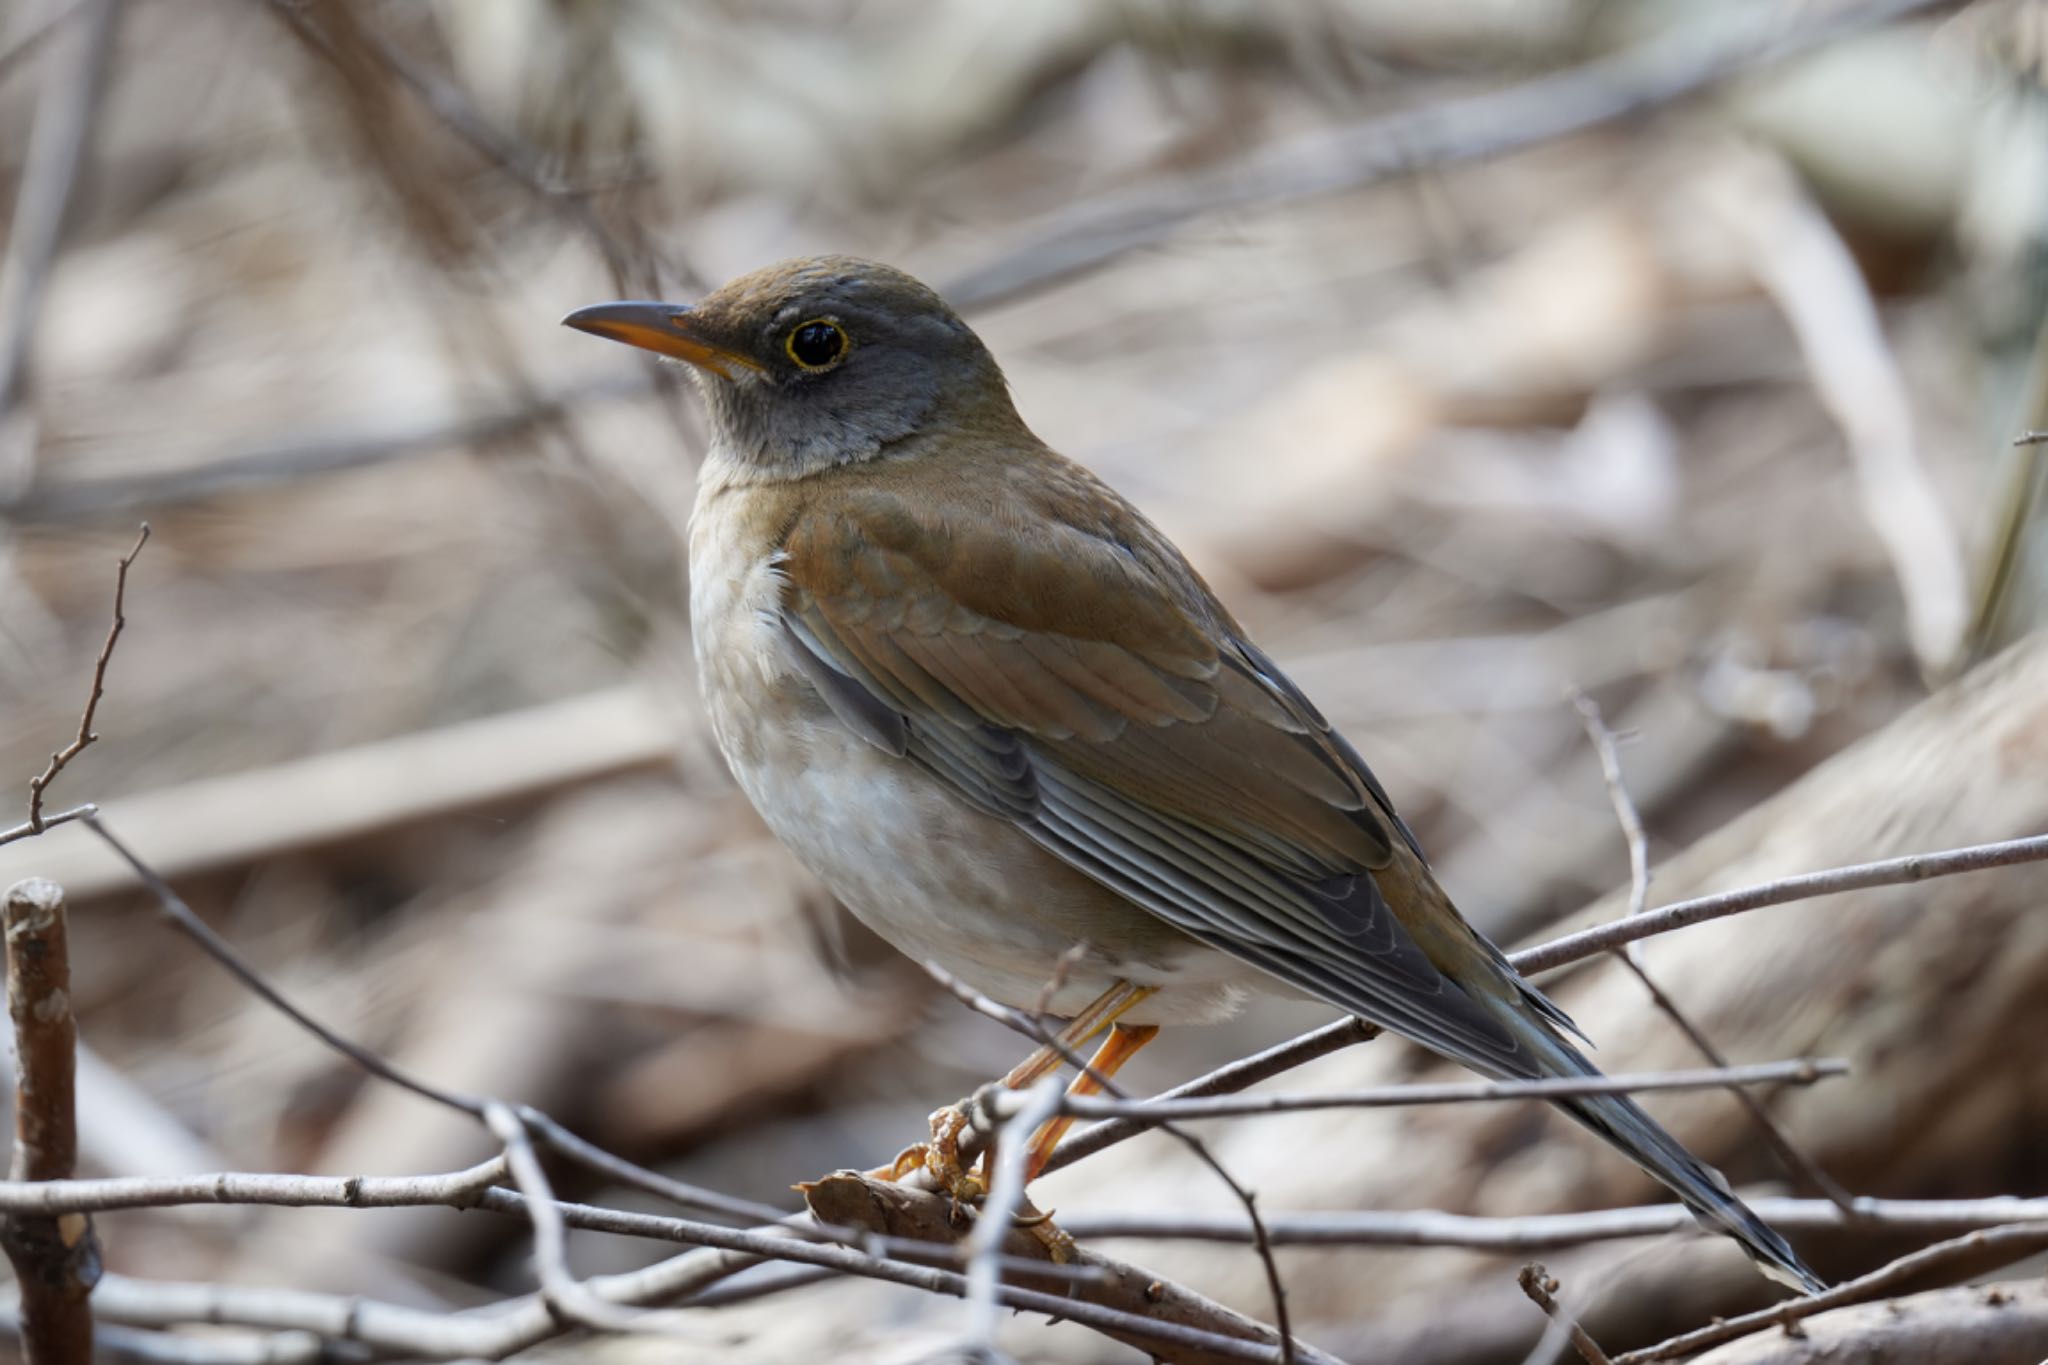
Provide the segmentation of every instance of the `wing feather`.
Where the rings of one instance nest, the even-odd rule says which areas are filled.
[[[981,810],[1010,822],[1057,857],[1197,939],[1491,1074],[1530,1075],[1535,1064],[1492,1002],[1475,998],[1449,978],[1430,954],[1446,941],[1440,925],[1410,926],[1396,906],[1429,877],[1411,837],[1368,768],[1272,661],[1249,644],[1172,547],[1146,525],[1137,542],[1095,535],[1049,506],[1034,524],[1056,528],[1057,554],[997,520],[935,517],[899,500],[869,498],[854,513],[797,515],[782,546],[785,638],[835,714],[859,735],[926,768]]]

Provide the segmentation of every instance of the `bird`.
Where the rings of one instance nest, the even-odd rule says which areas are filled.
[[[767,826],[855,915],[894,946],[1000,1003],[1069,1019],[1064,1045],[1107,1035],[1076,1089],[1094,1088],[1165,1025],[1217,1021],[1258,993],[1314,997],[1494,1079],[1597,1078],[1574,1024],[1461,915],[1367,762],[1236,620],[1180,550],[1132,504],[1026,427],[991,350],[935,291],[897,268],[845,255],[776,263],[728,282],[693,305],[614,301],[572,311],[564,325],[687,363],[706,404],[710,432],[688,530],[689,610],[700,685],[718,749]],[[1602,1092],[1553,1101],[1671,1190],[1706,1228],[1729,1235],[1768,1276],[1805,1293],[1825,1288],[1789,1245],[1626,1094]],[[1058,1066],[1061,1051],[1043,1047],[1003,1081],[1024,1085]],[[958,1180],[942,1140],[909,1159]],[[1028,1172],[1042,1166],[1059,1129],[1034,1138]]]

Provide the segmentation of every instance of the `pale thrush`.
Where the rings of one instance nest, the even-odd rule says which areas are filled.
[[[1069,1037],[1113,1029],[1096,1066],[1107,1073],[1161,1025],[1223,1018],[1252,991],[1307,993],[1497,1079],[1598,1075],[1569,1039],[1575,1026],[1460,916],[1367,764],[1223,607],[1175,546],[1119,494],[1036,439],[1017,414],[992,354],[935,292],[895,269],[840,256],[774,265],[728,284],[694,306],[617,302],[576,311],[567,325],[690,362],[713,425],[690,531],[691,615],[701,683],[719,748],[769,827],[853,912],[891,943],[1012,1007],[1032,1007],[1067,958],[1051,1011],[1078,1020]],[[1559,1107],[1633,1159],[1776,1278],[1809,1291],[1821,1284],[1783,1240],[1624,1094],[1558,1100]]]

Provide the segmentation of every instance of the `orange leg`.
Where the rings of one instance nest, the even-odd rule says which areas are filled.
[[[1070,1020],[1057,1037],[1058,1046],[1046,1045],[1040,1047],[1003,1077],[1000,1083],[1006,1089],[1023,1089],[1059,1067],[1066,1059],[1065,1053],[1090,1041],[1131,1009],[1152,995],[1156,988],[1138,986],[1119,980]]]
[[[1106,1029],[1123,1030],[1115,1021],[1154,993],[1154,989],[1119,980],[1070,1020],[1057,1037],[1056,1045],[1042,1046],[1004,1076],[1000,1083],[1008,1089],[1024,1088],[1062,1065],[1067,1052],[1092,1040]],[[961,1199],[974,1200],[983,1192],[983,1181],[961,1168],[958,1149],[960,1135],[969,1123],[964,1103],[940,1108],[930,1116],[932,1139],[905,1149],[891,1165],[869,1173],[879,1179],[896,1180],[918,1169],[927,1169],[939,1185]],[[1103,1044],[1097,1058],[1108,1055],[1117,1035]],[[1111,1069],[1129,1056],[1127,1052],[1117,1059]]]
[[[1122,1066],[1157,1035],[1159,1026],[1116,1023],[1089,1062],[1086,1069],[1074,1078],[1067,1091],[1068,1095],[1089,1095],[1099,1093]],[[1025,1176],[1027,1183],[1038,1176],[1075,1120],[1073,1115],[1060,1115],[1048,1121],[1034,1136],[1026,1161]]]

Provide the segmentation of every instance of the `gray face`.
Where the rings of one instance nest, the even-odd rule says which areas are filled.
[[[822,468],[885,456],[922,433],[1016,423],[1000,371],[980,340],[930,289],[890,268],[839,256],[768,268],[730,283],[687,314],[689,328],[703,340],[748,362],[696,370],[726,455],[760,476],[794,477]]]

